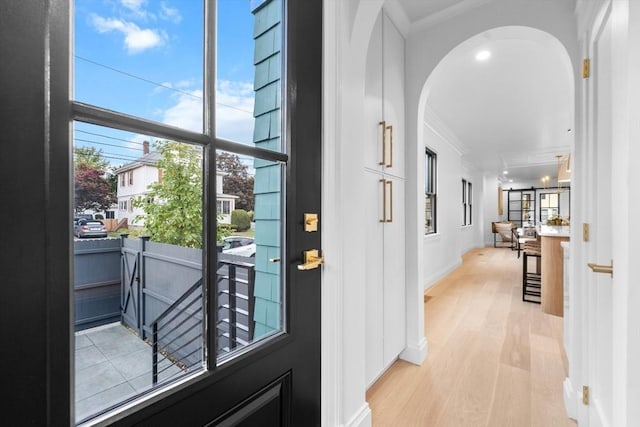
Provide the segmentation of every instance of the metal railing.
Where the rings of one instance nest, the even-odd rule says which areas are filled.
[[[174,366],[178,366],[182,371],[187,371],[202,362],[202,339],[203,335],[202,312],[202,279],[200,279],[151,323],[152,369],[152,377],[154,387],[158,382],[159,375]],[[160,363],[164,360],[170,361],[160,368]],[[163,359],[159,361],[159,355],[162,355]]]
[[[149,325],[151,331],[150,344],[152,348],[152,380],[155,387],[164,372],[165,381],[174,375],[176,370],[171,368],[177,366],[182,373],[202,364],[202,348],[204,327],[202,306],[203,300],[202,278],[190,287],[187,291],[168,307]],[[223,355],[251,342],[254,335],[254,316],[255,300],[254,296],[255,276],[254,264],[245,262],[242,257],[226,257],[218,262],[217,278],[218,308],[217,333],[217,356]]]
[[[218,356],[232,351],[251,342],[254,336],[254,317],[255,299],[254,295],[255,279],[255,267],[253,263],[247,263],[245,257],[239,257],[220,255],[219,265],[217,273],[218,312],[217,329],[217,352]]]

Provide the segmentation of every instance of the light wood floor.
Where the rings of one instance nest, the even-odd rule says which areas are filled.
[[[367,400],[372,410],[374,426],[450,426],[533,427],[576,426],[575,422],[567,418],[564,410],[562,384],[566,374],[566,359],[562,345],[562,318],[542,313],[538,304],[521,302],[521,261],[511,249],[482,248],[470,251],[463,258],[463,265],[425,292],[425,330],[430,353],[421,367],[399,360],[368,390]]]

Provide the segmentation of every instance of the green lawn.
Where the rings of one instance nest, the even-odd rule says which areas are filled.
[[[249,229],[249,230],[242,232],[241,232],[234,231],[230,234],[234,236],[255,237],[255,230],[253,229]]]

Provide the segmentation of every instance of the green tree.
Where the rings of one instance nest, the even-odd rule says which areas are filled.
[[[171,141],[156,141],[155,148],[162,156],[157,165],[163,172],[161,181],[153,183],[149,187],[150,191],[147,196],[134,201],[134,206],[142,208],[145,214],[143,217],[146,229],[154,241],[187,247],[202,248],[202,227],[203,217],[202,206],[203,186],[202,151],[195,146]],[[216,239],[220,240],[229,233],[228,228],[218,224]]]
[[[240,161],[238,155],[225,152],[217,153],[216,161],[218,170],[225,172],[225,176],[223,180],[223,193],[239,196],[235,203],[236,209],[242,209],[251,212],[254,208],[254,177],[249,175],[247,166]]]
[[[109,169],[109,162],[103,158],[102,151],[93,147],[74,147],[74,160],[76,169],[81,165],[86,165],[91,167],[104,173]]]

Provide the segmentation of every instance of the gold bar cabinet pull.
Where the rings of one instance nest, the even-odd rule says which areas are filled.
[[[613,261],[611,261],[611,265],[600,265],[593,263],[588,263],[588,267],[591,268],[592,271],[596,273],[601,273],[610,274],[611,278],[613,278]]]
[[[378,221],[382,223],[387,222],[386,211],[386,201],[387,197],[386,188],[386,180],[384,179],[380,179],[379,181],[382,185],[382,191],[383,189],[382,198],[382,211],[383,214],[381,219]]]
[[[391,180],[387,180],[386,183],[389,187],[389,218],[385,221],[388,222],[393,222],[393,183]]]
[[[388,164],[386,164],[386,167],[391,168],[393,165],[393,126],[391,125],[385,126],[387,127],[385,128],[389,130],[389,144],[390,148],[389,153],[389,158],[390,160]]]
[[[385,120],[379,122],[379,124],[382,128],[382,160],[377,164],[384,166],[386,163],[386,128],[387,130],[386,121]]]

